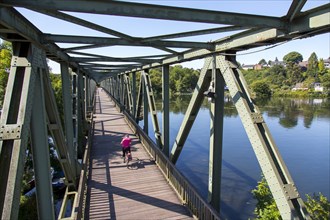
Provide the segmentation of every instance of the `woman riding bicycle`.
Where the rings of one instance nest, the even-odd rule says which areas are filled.
[[[125,163],[125,157],[126,153],[129,154],[127,153],[131,154],[131,148],[130,150],[131,140],[128,134],[126,134],[122,139],[121,143],[122,147],[122,149],[124,161]]]

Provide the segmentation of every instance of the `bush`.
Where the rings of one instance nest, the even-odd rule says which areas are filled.
[[[324,219],[325,220],[330,219],[330,203],[325,196],[323,196],[320,192],[318,195],[314,193],[312,198],[310,195],[306,195],[307,199],[306,203],[305,201],[306,208],[309,213],[310,214],[312,219],[322,220]]]
[[[259,80],[251,84],[251,87],[253,91],[256,95],[258,97],[270,97],[271,95],[271,90],[269,86],[265,81]]]
[[[277,207],[274,199],[270,191],[267,183],[264,177],[262,175],[262,179],[258,183],[256,189],[252,190],[252,194],[257,201],[257,204],[254,212],[256,215],[257,219],[268,220],[276,220],[281,218],[279,211]],[[307,210],[310,215],[311,219],[318,220],[326,220],[330,219],[330,203],[327,198],[320,193],[317,196],[314,192],[313,197],[307,194],[307,201],[305,201],[305,205]]]

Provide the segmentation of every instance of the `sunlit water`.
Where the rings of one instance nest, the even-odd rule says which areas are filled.
[[[330,193],[329,179],[330,155],[329,149],[330,121],[330,101],[325,99],[284,99],[274,98],[268,101],[260,102],[258,105],[285,162],[301,196],[305,199],[305,194],[311,194],[320,192],[328,198]],[[231,101],[227,98],[225,106],[223,150],[221,197],[221,216],[230,219],[245,219],[252,218],[256,202],[251,193],[261,178],[261,170],[237,112]],[[199,112],[182,151],[176,166],[190,181],[206,199],[207,194],[210,117],[208,105],[205,101]],[[171,100],[170,127],[170,146],[172,146],[184,117],[185,112],[189,103],[189,97],[183,96]],[[149,116],[149,133],[153,131],[151,120]],[[161,126],[161,112],[157,115]],[[143,121],[139,124],[143,126]]]

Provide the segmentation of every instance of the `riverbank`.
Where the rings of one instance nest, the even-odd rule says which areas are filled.
[[[303,91],[292,91],[284,90],[280,90],[278,91],[274,91],[272,94],[273,97],[282,97],[299,98],[328,98],[330,97],[330,93],[324,93],[311,91],[307,90]]]

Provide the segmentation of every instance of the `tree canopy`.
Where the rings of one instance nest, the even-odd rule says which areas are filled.
[[[0,46],[0,108],[2,108],[3,103],[9,74],[11,62],[12,54],[12,50],[11,43],[5,41],[4,40]]]
[[[293,51],[295,52],[291,52],[286,55],[283,57],[283,61],[287,64],[292,63],[296,63],[296,64],[302,61],[303,61],[303,57],[300,53]]]

